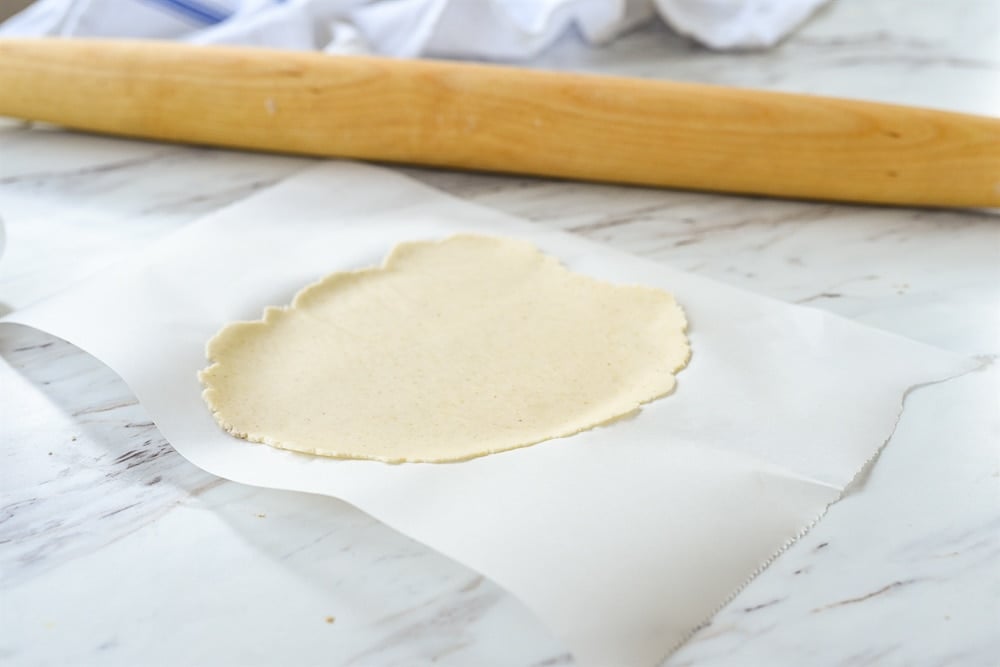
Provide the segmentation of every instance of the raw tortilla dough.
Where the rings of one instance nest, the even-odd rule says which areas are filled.
[[[465,460],[580,432],[635,411],[640,405],[672,392],[675,373],[686,365],[689,355],[684,314],[669,293],[649,287],[614,285],[574,273],[524,241],[461,234],[442,241],[403,242],[391,251],[382,267],[333,274],[300,291],[289,308],[266,308],[263,320],[226,325],[208,344],[207,355],[214,363],[200,373],[205,399],[220,424],[235,436],[281,448],[326,456],[397,462],[445,462]]]

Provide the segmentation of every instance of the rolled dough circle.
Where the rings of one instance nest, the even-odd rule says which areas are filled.
[[[204,398],[220,425],[236,437],[304,453],[388,462],[453,462],[509,450],[580,432],[616,419],[674,390],[674,374],[685,366],[690,356],[684,313],[669,293],[652,287],[615,285],[572,272],[528,243],[511,239],[459,234],[441,241],[405,242],[393,248],[381,267],[332,274],[299,292],[289,307],[266,309],[262,321],[230,323],[208,342],[207,355],[213,363],[199,374]]]

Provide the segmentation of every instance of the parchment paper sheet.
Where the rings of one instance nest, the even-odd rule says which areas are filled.
[[[665,657],[780,550],[816,520],[892,433],[907,388],[971,369],[973,361],[814,310],[763,298],[449,197],[388,170],[356,163],[323,163],[181,230],[131,260],[69,290],[4,318],[48,331],[97,356],[125,379],[171,444],[191,462],[219,476],[247,484],[333,495],[495,580],[527,604],[584,665],[650,665]],[[673,292],[688,314],[693,358],[679,375],[675,394],[646,406],[636,417],[572,437],[457,464],[387,464],[315,458],[236,440],[218,428],[201,398],[196,372],[205,365],[204,344],[225,322],[259,318],[265,305],[286,305],[297,290],[330,272],[376,264],[400,240],[439,238],[461,231],[526,238],[576,271],[615,282],[655,285]]]

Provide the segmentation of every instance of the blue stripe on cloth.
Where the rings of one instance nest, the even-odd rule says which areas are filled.
[[[229,18],[231,14],[207,4],[198,0],[144,0],[148,3],[158,5],[207,25],[217,24]]]

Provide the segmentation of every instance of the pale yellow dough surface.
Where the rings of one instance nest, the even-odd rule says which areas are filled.
[[[208,344],[207,355],[214,363],[200,373],[205,399],[220,424],[233,435],[281,448],[326,456],[397,462],[448,462],[473,458],[573,434],[616,419],[674,390],[674,373],[685,366],[690,355],[684,314],[669,293],[648,287],[614,285],[574,273],[523,241],[461,234],[442,241],[403,242],[390,253],[382,267],[333,274],[301,291],[288,308],[267,308],[263,320],[226,325]]]

